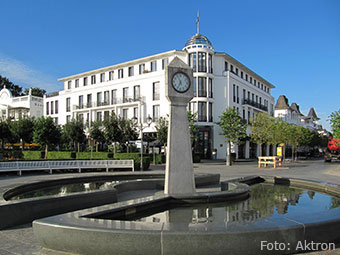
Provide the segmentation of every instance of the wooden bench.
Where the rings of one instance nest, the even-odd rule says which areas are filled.
[[[0,162],[0,172],[10,172],[17,171],[18,175],[22,175],[22,171],[27,171],[48,170],[52,174],[52,170],[67,169],[77,169],[80,174],[82,169],[105,169],[107,173],[111,168],[131,168],[134,172],[134,160],[77,160],[69,161],[64,161],[27,161],[5,162]]]
[[[278,166],[282,166],[282,158],[278,156],[261,156],[259,157],[258,158],[258,168],[261,168],[262,163],[265,166],[263,167],[267,167],[267,165],[273,165],[275,169]]]

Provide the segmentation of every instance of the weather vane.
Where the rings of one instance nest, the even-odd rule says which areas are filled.
[[[196,24],[197,28],[197,34],[199,34],[199,11],[198,9],[197,14]]]

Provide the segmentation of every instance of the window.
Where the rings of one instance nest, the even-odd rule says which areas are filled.
[[[55,103],[55,114],[58,114],[58,100],[56,100]]]
[[[248,75],[246,73],[245,78],[246,76],[246,81],[248,81]]]
[[[208,83],[209,98],[213,98],[213,91],[212,80],[213,79],[209,78]]]
[[[83,109],[84,105],[83,102],[83,95],[81,95],[81,97],[80,95],[78,99],[79,103],[79,109]]]
[[[243,89],[243,103],[246,98],[246,91],[247,90]]]
[[[230,65],[230,71],[234,73],[234,70],[233,65]]]
[[[214,104],[210,103],[209,104],[209,122],[213,122],[213,112],[212,105]]]
[[[256,94],[256,103],[258,103],[258,96]]]
[[[241,71],[241,77],[243,80],[243,71]]]
[[[123,88],[123,103],[129,102],[128,101],[128,87],[124,87],[126,88]]]
[[[247,99],[250,100],[250,92],[248,90],[248,95]]]
[[[166,66],[167,65],[169,60],[167,59],[169,58],[164,58],[166,59],[162,59],[162,70],[164,70]]]
[[[117,90],[115,89],[113,90],[111,90],[111,104],[116,104],[117,102]]]
[[[104,100],[103,105],[109,105],[109,91],[104,91]]]
[[[207,91],[206,78],[204,77],[198,77],[198,97],[206,97],[207,95]]]
[[[76,79],[75,82],[75,88],[78,88],[79,86],[79,79]]]
[[[68,115],[66,117],[66,123],[69,123],[71,121],[71,117],[72,116]]]
[[[252,77],[249,77],[250,83],[252,83]]]
[[[49,115],[49,102],[46,102],[46,115]]]
[[[238,75],[238,68],[236,68],[236,75]]]
[[[210,53],[208,56],[208,71],[209,73],[213,73],[212,62],[212,56]]]
[[[104,121],[109,120],[110,115],[110,111],[104,111]]]
[[[110,71],[109,74],[109,79],[110,81],[114,79],[114,71]]]
[[[88,84],[88,79],[89,78],[85,77],[84,76],[83,81],[84,86],[87,86]]]
[[[70,112],[71,98],[66,98],[66,112]]]
[[[200,52],[198,54],[198,72],[205,72],[207,71],[206,64],[206,53]]]
[[[225,62],[225,71],[226,71],[230,70],[228,68],[228,62]]]
[[[105,73],[101,73],[100,76],[100,82],[105,82]]]
[[[93,107],[92,106],[92,94],[87,94],[87,108]]]
[[[256,79],[254,79],[254,84],[256,87]]]
[[[261,84],[261,90],[263,90],[263,84]]]
[[[72,81],[68,81],[68,85],[67,88],[70,89],[71,89]]]
[[[154,105],[153,108],[153,121],[155,122],[159,120],[160,114],[160,105]]]
[[[252,100],[254,103],[254,94],[252,92]]]
[[[128,109],[123,109],[122,112],[122,116],[123,120],[127,120],[128,118]]]
[[[96,77],[97,76],[93,75],[91,77],[91,84],[95,84],[96,82]]]
[[[97,106],[101,106],[102,104],[102,92],[98,92],[97,95]]]
[[[236,92],[235,94],[236,89],[236,85],[234,83],[233,85],[233,102],[236,102]]]
[[[245,120],[245,116],[246,118],[245,113],[245,109],[243,109],[243,115],[242,116],[243,120]]]
[[[260,106],[262,103],[262,98],[260,96],[259,100]]]
[[[207,121],[207,103],[205,102],[198,102],[198,121],[205,122]]]
[[[58,124],[58,117],[54,118],[54,121],[57,126]]]
[[[196,72],[196,53],[192,53],[190,54],[189,55],[189,66],[192,67],[194,72]]]
[[[51,106],[51,114],[54,114],[54,101],[52,101],[50,102]]]
[[[98,121],[102,121],[102,112],[97,112],[96,116],[97,114],[96,119]]]
[[[138,107],[134,107],[133,110],[133,117],[137,119],[138,119]]]
[[[118,79],[122,79],[124,77],[123,74],[123,69],[119,69],[118,72]]]
[[[80,120],[83,124],[84,120],[84,115],[82,114],[78,114],[77,118],[78,116],[78,120]]]
[[[193,77],[194,85],[194,89],[193,87],[194,93],[194,97],[197,97],[197,78],[195,77]]]
[[[236,90],[237,88],[237,103],[239,103],[239,86],[237,86]]]
[[[145,70],[145,64],[140,64],[139,67],[139,74],[143,74]]]
[[[129,77],[134,76],[134,66],[132,66],[128,68],[128,75]]]
[[[258,88],[260,88],[260,82],[258,82]]]
[[[153,100],[160,100],[160,83],[158,82],[154,82],[153,85]]]
[[[151,72],[157,71],[157,62],[156,61],[152,61],[150,65],[152,66],[150,66],[151,68]]]
[[[140,87],[141,86],[137,85],[135,86],[134,87],[134,98],[135,102],[137,100],[139,100],[140,96]]]

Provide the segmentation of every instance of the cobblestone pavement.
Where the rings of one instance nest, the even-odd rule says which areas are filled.
[[[328,182],[340,185],[340,162],[325,163],[320,160],[311,160],[309,161],[300,161],[292,163],[287,163],[281,168],[274,169],[270,167],[266,168],[257,168],[256,162],[236,162],[232,167],[226,167],[223,161],[203,161],[202,163],[193,165],[195,173],[215,173],[221,175],[221,180],[226,180],[239,177],[253,175],[259,175],[280,176],[298,178]],[[6,230],[0,231],[0,255],[51,255],[63,255],[72,253],[58,252],[42,248],[35,242],[31,224],[20,226]],[[13,175],[10,176],[0,175],[0,189],[6,186],[10,186],[19,183],[28,183],[39,180],[47,179],[51,179],[83,175],[93,175],[99,173],[65,174],[52,174],[54,175],[41,174],[29,175],[24,173],[24,175],[20,177]],[[314,255],[340,255],[340,246],[336,250],[319,252],[304,253]],[[159,166],[151,166],[149,173],[164,173],[164,165]],[[123,200],[128,199],[135,194],[130,193],[120,198]],[[150,196],[150,193],[145,194]]]

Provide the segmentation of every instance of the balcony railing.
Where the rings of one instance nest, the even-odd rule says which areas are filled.
[[[81,104],[73,105],[73,109],[75,110],[92,108],[95,107],[99,107],[106,106],[110,105],[110,102],[109,101],[106,101],[102,102],[90,102],[86,104]],[[111,105],[120,104],[131,103],[137,102],[141,101],[141,97],[136,98],[132,97],[126,97],[124,98],[120,98],[112,100]]]
[[[200,122],[207,122],[207,115],[198,115],[198,119],[196,119]]]
[[[264,111],[268,111],[268,107],[259,103],[256,102],[249,99],[244,99],[243,102],[243,104],[246,104],[262,110]]]

